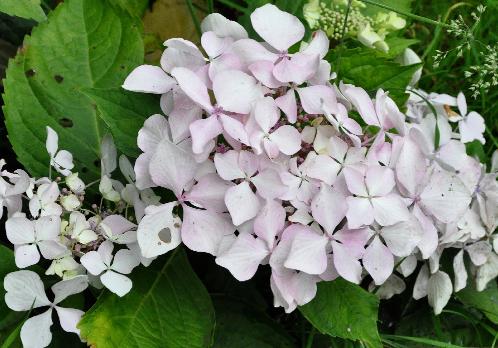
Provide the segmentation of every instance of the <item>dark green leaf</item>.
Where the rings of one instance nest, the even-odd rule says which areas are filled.
[[[96,303],[84,316],[78,326],[81,331],[81,335],[89,345],[108,348],[117,347],[121,348],[136,347],[144,348],[201,347],[206,347],[210,345],[214,326],[214,310],[208,293],[189,265],[185,252],[181,248],[177,248],[167,259],[161,258],[155,261],[150,267],[137,269],[132,273],[133,288],[131,292],[121,298],[107,291],[100,297]]]
[[[116,89],[90,89],[82,91],[94,102],[99,112],[99,115],[110,129],[117,147],[121,151],[128,156],[137,157],[139,153],[137,146],[137,135],[146,118],[157,113],[161,113],[158,99],[155,95],[129,92],[117,87]]]
[[[112,6],[105,0],[66,0],[51,13],[48,21],[41,24],[33,30],[32,36],[26,38],[20,53],[9,65],[5,82],[4,110],[9,138],[20,161],[33,175],[42,176],[47,175],[48,163],[48,155],[45,150],[46,126],[52,126],[59,134],[59,147],[73,153],[77,171],[81,171],[84,178],[91,179],[99,177],[100,171],[98,167],[101,137],[105,128],[89,98],[80,92],[84,88],[108,88],[120,86],[129,72],[143,61],[143,45],[141,37],[140,23],[122,10]]]
[[[274,348],[295,347],[293,341],[283,329],[263,312],[239,300],[231,298],[227,296],[218,296],[213,299],[216,311],[216,328],[214,338],[214,348]]]
[[[351,83],[360,86],[371,93],[375,93],[377,89],[382,88],[389,91],[391,96],[396,103],[400,106],[404,105],[407,98],[405,90],[411,80],[414,73],[420,68],[420,64],[403,66],[383,57],[381,53],[377,54],[372,49],[362,48],[347,49],[340,52],[341,48],[327,57],[335,68],[338,75],[338,79],[342,80],[346,83]]]
[[[486,163],[488,159],[484,150],[484,149],[483,145],[477,140],[464,144],[466,145],[466,151],[469,156],[473,156],[478,158],[479,162]]]
[[[40,22],[45,20],[46,16],[43,10],[40,5],[41,0],[0,0],[0,12],[3,12],[13,16],[21,17],[27,19],[32,19]]]
[[[495,287],[486,289],[480,292],[470,287],[468,287],[456,293],[456,297],[464,304],[470,307],[473,307],[483,312],[493,323],[498,324],[498,288]]]
[[[335,281],[329,282],[322,282],[318,284],[318,291],[316,297],[309,303],[299,308],[302,313],[312,325],[322,333],[335,337],[356,340],[360,340],[372,347],[380,347],[380,339],[377,328],[378,307],[379,301],[376,296],[366,291],[359,286],[342,279],[336,279]]]
[[[111,0],[112,2],[113,3],[121,7],[127,11],[132,15],[134,16],[141,17],[144,13],[148,5],[149,1],[147,0]]]

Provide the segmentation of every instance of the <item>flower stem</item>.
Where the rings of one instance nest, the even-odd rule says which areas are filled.
[[[201,30],[200,23],[195,13],[195,10],[193,5],[192,0],[185,0],[190,14],[192,19],[197,33],[199,37],[200,38],[202,34]]]
[[[437,21],[436,21],[426,17],[420,16],[401,10],[392,7],[378,2],[374,0],[359,0],[362,1],[362,2],[388,10],[419,21],[434,25],[447,27],[450,25]]]

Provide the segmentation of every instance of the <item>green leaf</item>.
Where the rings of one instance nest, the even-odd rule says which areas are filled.
[[[144,13],[148,5],[149,1],[147,0],[111,0],[112,2],[113,3],[121,7],[127,11],[132,15],[134,16],[141,17]]]
[[[456,296],[464,305],[475,308],[483,312],[489,320],[498,325],[498,288],[489,288],[479,292],[473,288],[468,287],[456,293]]]
[[[295,347],[294,343],[287,333],[275,322],[263,312],[237,299],[231,298],[227,296],[216,296],[213,300],[216,311],[216,328],[214,336],[214,348],[278,348]]]
[[[80,91],[85,88],[110,88],[120,86],[129,72],[143,61],[143,46],[139,21],[122,10],[109,4],[106,0],[66,0],[51,13],[48,20],[34,29],[31,37],[26,38],[20,53],[9,65],[5,82],[4,111],[9,138],[21,163],[35,176],[46,176],[48,168],[49,159],[45,149],[46,126],[52,126],[59,134],[59,148],[68,150],[73,153],[76,166],[76,171],[80,171],[86,180],[100,177],[99,163],[100,145],[101,137],[105,131],[105,125],[100,119],[90,99]]]
[[[478,141],[479,140],[475,140],[473,141],[465,144],[466,146],[466,151],[469,156],[477,157],[480,162],[485,163],[488,161],[488,157],[485,152],[484,149],[483,144]]]
[[[83,317],[78,326],[81,331],[81,335],[89,345],[108,348],[115,347],[126,348],[130,347],[151,348],[161,347],[165,348],[182,347],[206,347],[210,345],[214,326],[214,310],[208,293],[189,265],[185,252],[181,248],[177,248],[166,260],[162,258],[154,261],[150,267],[137,269],[132,273],[133,288],[131,292],[121,298],[107,291],[103,293],[96,303]]]
[[[419,42],[419,40],[415,39],[409,39],[401,37],[392,37],[385,40],[389,47],[389,51],[385,53],[379,50],[375,50],[377,55],[381,57],[391,58],[395,58],[403,53],[405,49]]]
[[[364,48],[354,48],[332,53],[329,58],[338,75],[338,79],[342,80],[346,83],[352,83],[365,89],[371,93],[375,93],[377,89],[382,88],[389,91],[392,98],[400,107],[405,103],[408,96],[405,91],[414,73],[420,68],[420,64],[403,66],[383,57],[381,53],[377,54],[372,49]]]
[[[46,20],[46,16],[43,10],[40,5],[41,0],[0,0],[0,12],[3,12],[13,16],[21,17],[27,19],[32,19],[38,22]]]
[[[113,89],[90,89],[82,91],[94,102],[99,112],[99,115],[110,130],[118,149],[126,155],[132,157],[137,157],[139,153],[137,146],[137,135],[139,130],[143,125],[145,119],[154,114],[161,113],[158,97],[150,94],[135,93],[126,91],[120,88]]]
[[[377,328],[378,307],[379,301],[376,296],[366,291],[359,286],[342,279],[337,279],[331,282],[322,282],[318,284],[318,289],[316,297],[309,303],[300,307],[300,311],[312,325],[322,333],[335,337],[362,341],[371,347],[381,347],[380,340]]]

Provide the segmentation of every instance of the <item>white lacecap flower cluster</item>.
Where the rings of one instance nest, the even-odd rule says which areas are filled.
[[[495,232],[498,222],[497,154],[489,171],[465,152],[465,143],[475,140],[483,141],[484,121],[478,113],[468,112],[465,97],[411,90],[405,115],[382,89],[372,98],[360,87],[341,83],[331,84],[331,64],[323,59],[329,47],[327,36],[319,30],[298,52],[288,53],[289,48],[303,39],[304,27],[297,18],[269,4],[256,9],[250,17],[254,29],[265,42],[249,39],[244,27],[218,14],[210,14],[202,23],[202,51],[192,43],[180,38],[167,40],[160,66],[140,65],[128,77],[122,87],[133,91],[160,94],[163,113],[148,117],[136,141],[142,153],[133,167],[124,155],[119,158],[111,138],[103,138],[100,192],[110,208],[94,205],[89,209],[83,208],[85,183],[74,173],[71,154],[57,148],[57,134],[48,128],[47,148],[53,168],[66,177],[64,189],[60,190],[63,180],[31,179],[24,171],[2,172],[0,199],[8,209],[7,238],[14,244],[16,263],[20,269],[37,263],[41,257],[54,261],[46,273],[59,275],[63,280],[52,288],[56,296],[53,304],[44,298],[42,281],[34,272],[23,270],[9,274],[5,280],[7,306],[22,311],[46,305],[57,310],[64,330],[79,333],[76,325],[83,312],[72,310],[69,317],[57,304],[65,297],[84,290],[88,284],[107,288],[121,297],[132,289],[131,281],[126,275],[141,263],[147,267],[154,258],[183,244],[194,251],[213,254],[217,264],[229,270],[240,282],[252,278],[261,264],[271,267],[270,285],[276,304],[289,312],[315,298],[317,283],[341,277],[355,284],[371,278],[371,286],[381,298],[388,298],[405,290],[404,278],[419,269],[412,296],[417,299],[427,296],[436,313],[440,313],[453,292],[466,287],[470,273],[479,291],[498,275],[498,239]],[[51,310],[28,320],[20,333],[26,345],[47,346],[50,342]],[[453,282],[439,264],[442,253],[455,249]],[[177,200],[162,204],[152,190],[156,187],[171,189]],[[111,177],[118,166],[127,181],[125,185]],[[22,194],[29,200],[29,217],[22,212]],[[128,207],[134,207],[135,220],[128,219]],[[29,292],[17,291],[22,287],[36,289]]]

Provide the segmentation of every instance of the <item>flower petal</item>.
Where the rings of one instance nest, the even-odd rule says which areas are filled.
[[[248,182],[246,181],[228,189],[225,196],[225,202],[233,222],[233,224],[237,226],[255,217],[258,213],[260,209],[260,202],[258,198],[251,189]],[[240,208],[244,206],[244,210]]]
[[[8,273],[2,282],[6,292],[5,297],[5,302],[10,309],[17,311],[27,311],[31,309],[50,305],[51,303],[46,296],[43,283],[39,275],[32,271],[24,270]]]
[[[49,346],[52,339],[52,335],[50,329],[53,323],[52,320],[52,309],[50,308],[45,312],[30,318],[25,321],[21,329],[20,336],[24,347],[45,347]]]
[[[107,270],[100,278],[102,284],[112,292],[121,297],[127,294],[131,290],[132,286],[132,281],[127,277],[123,275],[110,270]]]
[[[364,267],[372,277],[376,285],[380,285],[384,283],[389,277],[392,273],[394,268],[394,258],[392,254],[387,247],[383,244],[378,236],[376,236],[367,248],[362,258]]]
[[[175,80],[166,74],[160,67],[149,65],[141,65],[134,69],[127,77],[122,86],[124,89],[137,92],[160,94],[164,94],[170,90],[175,86]]]

